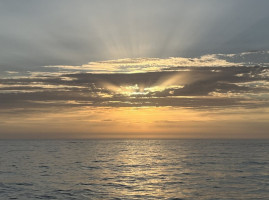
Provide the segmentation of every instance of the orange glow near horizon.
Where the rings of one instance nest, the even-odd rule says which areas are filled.
[[[32,138],[213,138],[235,138],[240,137],[240,133],[244,130],[242,137],[248,138],[253,137],[252,131],[256,128],[251,125],[251,122],[260,121],[260,126],[264,126],[264,131],[253,136],[265,137],[268,124],[265,119],[268,119],[268,109],[261,114],[259,110],[255,111],[260,114],[250,116],[248,112],[238,109],[238,115],[230,114],[231,109],[222,110],[221,113],[212,111],[185,109],[173,107],[123,107],[119,108],[105,107],[86,107],[82,108],[65,111],[57,113],[53,112],[40,115],[39,113],[26,116],[23,119],[18,116],[4,121],[7,133],[10,138],[15,137],[20,137],[24,138],[28,136]],[[23,133],[17,134],[18,130],[25,130]]]

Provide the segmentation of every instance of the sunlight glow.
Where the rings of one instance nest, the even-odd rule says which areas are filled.
[[[84,64],[80,66],[66,66],[62,65],[48,66],[45,67],[54,68],[58,68],[64,70],[76,70],[81,71],[79,70],[86,71],[92,73],[140,73],[161,71],[166,70],[170,70],[172,69],[176,71],[182,71],[182,69],[177,69],[177,67],[200,67],[202,66],[207,67],[222,66],[226,67],[233,66],[238,66],[242,63],[235,63],[219,58],[217,54],[212,54],[210,55],[205,55],[198,58],[171,57],[169,58],[129,58],[113,60],[102,61],[96,62],[89,62],[88,64]]]

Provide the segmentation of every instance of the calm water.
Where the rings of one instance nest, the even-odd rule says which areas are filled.
[[[228,199],[269,199],[269,140],[48,140],[44,141],[24,140],[17,141],[7,140],[1,140],[0,145],[0,199],[94,199]]]

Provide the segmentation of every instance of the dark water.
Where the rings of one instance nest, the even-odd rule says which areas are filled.
[[[0,199],[110,199],[244,199],[269,199],[269,140],[48,140],[44,141],[24,140],[17,141],[4,140],[0,142]]]

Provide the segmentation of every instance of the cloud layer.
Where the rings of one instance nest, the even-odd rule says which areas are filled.
[[[129,58],[150,57],[163,58],[183,56],[192,57],[215,53],[235,53],[252,50],[268,50],[269,46],[268,40],[269,30],[268,0],[262,0],[258,2],[250,0],[227,0],[223,1],[207,0],[200,1],[192,0],[149,0],[145,1],[139,0],[116,0],[112,1],[104,0],[77,1],[67,0],[48,0],[44,2],[29,0],[25,2],[0,1],[0,22],[1,28],[0,41],[1,45],[0,52],[0,67],[8,70],[29,69],[50,65],[81,65],[90,61],[111,60]]]
[[[183,138],[239,138],[268,137],[269,95],[269,84],[268,51],[264,52],[249,52],[237,54],[216,54],[193,58],[171,58],[167,59],[149,58],[124,59],[93,62],[80,66],[45,66],[34,71],[2,71],[0,81],[0,138],[131,138]],[[256,60],[251,57],[260,58]]]
[[[19,73],[7,71],[8,76],[0,80],[1,109],[14,108],[49,107],[53,106],[64,107],[91,106],[133,107],[156,106],[173,106],[193,108],[200,108],[234,106],[248,107],[246,108],[268,106],[268,102],[269,84],[268,85],[269,73],[267,63],[249,63],[247,57],[258,53],[255,52],[251,53],[245,53],[238,55],[209,55],[198,58],[180,58],[158,59],[147,58],[139,59],[124,59],[91,63],[80,66],[53,66],[60,69],[58,72],[29,72],[30,76],[23,76]],[[262,55],[267,58],[268,53],[260,52],[260,56]],[[238,62],[231,62],[227,60],[233,60]],[[132,71],[136,73],[129,73]]]
[[[223,1],[209,0],[112,0],[49,0],[43,1],[30,0],[22,2],[0,1],[0,138],[17,138],[118,137],[154,137],[163,138],[186,137],[227,137],[231,138],[242,137],[249,138],[253,137],[268,138],[269,98],[269,51],[269,28],[268,0],[227,0]]]

